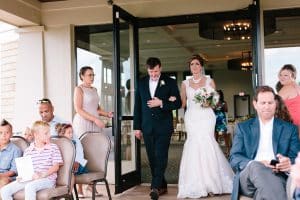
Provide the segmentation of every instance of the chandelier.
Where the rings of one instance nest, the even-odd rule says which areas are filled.
[[[198,29],[200,37],[207,39],[216,40],[252,40],[252,35],[253,25],[251,22],[251,18],[249,8],[247,9],[219,13],[209,14],[202,14],[198,16],[199,25]],[[270,15],[264,15],[264,35],[268,35],[272,33],[276,30],[276,21],[274,16]]]
[[[227,61],[227,65],[229,70],[234,70],[251,71],[252,69],[253,64],[252,62],[252,58],[251,51],[244,51],[246,52],[242,52],[242,57],[240,58],[232,59]]]
[[[231,22],[227,22],[223,25],[224,35],[224,39],[227,40],[242,40],[251,39],[251,25],[250,21],[241,21],[235,22],[234,20]]]

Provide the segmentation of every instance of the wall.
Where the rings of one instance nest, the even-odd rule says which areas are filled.
[[[73,117],[73,93],[75,82],[75,74],[76,72],[73,39],[73,27],[69,25],[60,26],[48,27],[44,33],[45,69],[45,96],[51,99],[55,108],[55,114],[62,118],[71,122]]]
[[[16,93],[15,89],[16,85],[16,64],[18,49],[18,45],[19,47],[18,41],[14,41],[12,42],[4,43],[0,44],[0,52],[1,50],[0,57],[1,62],[0,65],[1,75],[0,79],[1,83],[0,99],[1,97],[0,104],[0,118],[4,118],[10,122],[14,119],[15,115],[14,111],[14,107],[16,99]]]
[[[251,78],[251,72],[240,71],[236,71],[224,69],[225,70],[217,70],[213,71],[213,77],[215,81],[217,88],[218,89],[222,89],[224,93],[224,97],[227,102],[228,106],[228,116],[233,118],[234,114],[234,100],[233,96],[238,94],[242,91],[246,94],[250,94],[250,104],[252,108],[252,100],[253,92]]]

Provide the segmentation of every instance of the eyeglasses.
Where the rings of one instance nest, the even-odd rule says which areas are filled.
[[[38,104],[46,103],[51,104],[51,101],[48,99],[41,99],[37,101],[37,105]]]
[[[96,74],[87,74],[86,76],[92,77],[96,76]]]

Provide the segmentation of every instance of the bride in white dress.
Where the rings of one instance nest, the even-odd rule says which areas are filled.
[[[211,87],[215,88],[214,82],[211,78],[203,76],[201,72],[202,70],[203,59],[199,55],[194,55],[190,60],[189,65],[193,76],[191,79],[183,81],[181,90],[183,107],[187,104],[187,109],[185,115],[185,125],[187,133],[187,139],[184,146],[180,167],[178,189],[178,198],[198,198],[208,196],[208,194],[214,194],[231,193],[232,189],[233,172],[229,164],[214,137],[214,133],[216,118],[212,108],[208,107],[202,107],[193,101],[194,96],[201,87]]]

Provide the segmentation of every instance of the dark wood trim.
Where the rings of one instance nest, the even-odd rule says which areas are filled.
[[[254,92],[256,87],[262,83],[262,58],[261,56],[263,53],[261,49],[262,44],[261,41],[261,33],[262,31],[260,27],[261,26],[260,15],[260,4],[259,0],[254,0],[252,5],[249,6],[250,13],[251,17],[252,29],[252,61],[253,65],[252,69],[252,85]]]

